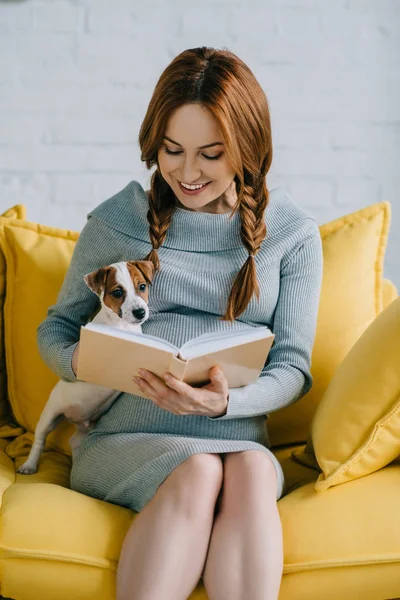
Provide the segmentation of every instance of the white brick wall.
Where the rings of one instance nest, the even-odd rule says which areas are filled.
[[[16,203],[25,203],[30,220],[80,231],[88,210],[123,187],[131,179],[139,179],[146,188],[150,178],[140,160],[137,136],[149,99],[161,72],[182,49],[203,45],[229,48],[247,62],[265,90],[270,103],[274,143],[274,157],[268,186],[282,185],[291,192],[295,200],[316,216],[320,224],[383,199],[392,202],[392,221],[384,274],[400,286],[400,202],[399,198],[400,112],[400,0],[336,0],[328,3],[315,0],[215,0],[199,4],[180,0],[141,2],[130,0],[50,0],[0,1],[0,211]]]

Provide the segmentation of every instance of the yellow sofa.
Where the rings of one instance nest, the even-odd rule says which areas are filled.
[[[284,496],[278,502],[284,537],[284,569],[279,600],[382,600],[400,597],[400,444],[396,455],[396,436],[400,441],[400,433],[392,423],[391,438],[383,443],[393,445],[383,466],[371,460],[357,470],[357,457],[350,457],[355,468],[347,472],[347,479],[328,482],[322,492],[316,483],[327,463],[321,460],[321,440],[313,450],[312,425],[322,428],[317,418],[340,366],[380,316],[398,300],[398,292],[393,283],[383,277],[383,266],[390,221],[390,202],[380,202],[320,226],[324,256],[324,271],[316,336],[312,358],[313,389],[294,405],[268,415],[268,427],[273,451],[283,466],[286,480]],[[36,344],[36,329],[46,315],[48,306],[54,304],[73,252],[79,233],[28,222],[24,205],[16,205],[0,217],[0,306],[2,340],[0,346],[0,594],[16,600],[112,600],[115,596],[115,575],[122,542],[136,512],[86,496],[69,489],[70,455],[68,440],[73,431],[71,424],[63,423],[49,437],[36,475],[17,475],[16,470],[26,459],[33,439],[32,432],[50,391],[57,379],[40,358]],[[207,596],[201,580],[189,600],[206,600]],[[339,415],[330,433],[333,440],[343,440]],[[374,455],[373,438],[368,442],[370,453]],[[396,403],[390,413],[398,415]]]

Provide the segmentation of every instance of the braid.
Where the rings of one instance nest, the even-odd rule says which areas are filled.
[[[147,219],[149,223],[149,235],[153,248],[144,260],[150,260],[153,264],[155,268],[155,272],[161,268],[157,251],[165,240],[166,235],[175,207],[175,203],[172,190],[164,181],[160,174],[158,168],[153,174],[151,178],[151,185],[149,197],[149,209],[147,215]]]
[[[241,228],[240,232],[243,243],[249,254],[248,258],[238,273],[236,277],[229,296],[225,314],[221,320],[233,320],[243,312],[247,306],[254,292],[259,300],[259,287],[256,274],[256,268],[254,257],[258,252],[262,242],[266,235],[266,227],[264,219],[264,214],[269,198],[265,182],[265,177],[262,169],[262,173],[255,177],[253,185],[245,182],[241,200],[239,204],[239,212],[241,219]]]

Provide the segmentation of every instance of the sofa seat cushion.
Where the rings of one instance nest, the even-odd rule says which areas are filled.
[[[2,594],[8,597],[29,600],[36,598],[43,600],[82,598],[115,598],[115,572],[122,542],[134,515],[133,511],[92,498],[58,485],[47,483],[29,484],[16,482],[4,493],[1,515],[0,558],[2,577]]]
[[[11,457],[3,451],[7,440],[0,440],[3,450],[0,454],[0,482],[4,480],[4,491],[0,530],[0,566],[2,574],[2,592],[4,596],[26,600],[36,597],[46,600],[78,598],[78,589],[81,598],[99,597],[110,600],[115,598],[115,574],[121,546],[126,533],[136,513],[128,509],[92,498],[69,489],[70,458],[63,453],[55,451],[45,451],[41,456],[38,473],[31,475],[21,475],[14,472],[25,460],[30,448],[32,434],[28,432],[8,444],[6,448]],[[273,450],[284,468],[287,490],[294,489],[311,481],[315,483],[318,473],[292,460],[291,453],[293,446]],[[191,595],[191,600],[207,600],[202,582]]]
[[[398,510],[398,491],[400,484],[400,461],[368,476],[333,488],[321,493],[314,490],[318,472],[292,461],[293,446],[274,450],[284,469],[288,493],[278,501],[284,536],[284,572],[281,600],[335,600],[339,597],[357,597],[358,592],[366,600],[394,596],[400,585],[400,514]],[[95,597],[110,600],[115,599],[115,575],[122,542],[136,513],[128,509],[86,496],[49,481],[57,481],[60,471],[60,461],[69,460],[62,453],[44,452],[39,473],[32,476],[17,476],[17,483],[8,487],[4,493],[1,512],[0,561],[3,595],[20,600],[31,600],[34,596],[46,600]],[[189,600],[207,600],[201,580]],[[25,459],[19,456],[16,460],[16,467]]]
[[[370,600],[399,597],[400,587],[400,513],[399,509],[400,469],[400,459],[396,459],[388,466],[367,476],[331,488],[323,492],[316,491],[312,482],[279,499],[278,505],[282,524],[284,542],[284,573],[280,598],[294,600],[315,600],[321,598],[328,600],[359,598]]]

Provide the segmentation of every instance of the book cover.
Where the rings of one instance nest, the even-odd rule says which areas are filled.
[[[178,379],[196,387],[209,383],[209,369],[217,364],[223,371],[227,379],[229,388],[241,387],[256,381],[262,371],[275,337],[267,327],[240,330],[241,336],[237,330],[230,332],[220,332],[221,338],[218,342],[218,333],[206,334],[187,343],[191,346],[191,354],[196,354],[196,340],[203,340],[203,347],[199,346],[199,352],[204,352],[204,342],[209,340],[207,353],[185,359],[180,358],[186,344],[180,349],[159,338],[152,336],[141,335],[137,338],[128,332],[121,332],[112,327],[91,324],[81,327],[77,372],[77,379],[105,386],[109,388],[149,398],[132,379],[138,368],[149,370],[162,378],[165,372],[169,372]],[[161,347],[157,347],[157,339],[160,343]],[[214,347],[219,348],[210,351]]]

